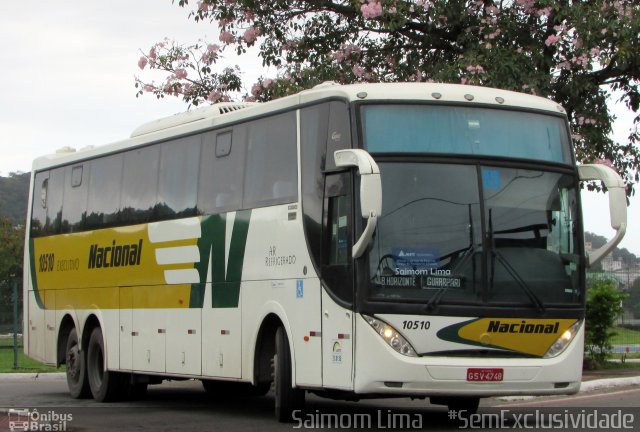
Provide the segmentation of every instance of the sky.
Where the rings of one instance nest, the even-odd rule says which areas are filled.
[[[143,123],[187,110],[186,104],[177,98],[168,97],[160,100],[151,95],[135,98],[134,75],[142,73],[136,64],[142,51],[148,51],[153,44],[167,37],[182,42],[194,42],[200,39],[218,42],[218,29],[210,23],[197,23],[187,18],[188,10],[179,7],[168,0],[83,0],[67,0],[63,2],[25,0],[20,2],[0,1],[0,52],[3,57],[0,69],[0,175],[6,176],[11,172],[30,171],[32,159],[66,146],[78,149],[90,145],[99,145],[126,139],[135,128]],[[605,195],[584,192],[583,197],[583,211],[586,230],[610,238],[613,234],[608,217],[608,199]],[[640,185],[628,209],[628,231],[621,245],[640,257]],[[239,65],[245,73],[245,85],[249,86],[264,72],[254,51],[238,58],[228,53],[221,66]],[[619,119],[614,128],[614,137],[624,141],[633,117],[624,106],[616,106],[615,111]]]

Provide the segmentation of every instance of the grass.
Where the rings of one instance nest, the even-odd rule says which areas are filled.
[[[616,333],[610,342],[614,345],[639,344],[640,344],[640,331],[637,331],[621,327],[617,327],[614,329]]]
[[[599,370],[604,370],[627,369],[640,369],[640,364],[633,362],[627,362],[623,363],[619,362],[608,361],[598,367]],[[620,357],[618,354],[617,357],[609,357],[611,358],[615,358],[619,359]]]
[[[23,348],[18,348],[18,368],[14,370],[14,351],[10,348],[4,348],[13,346],[13,338],[0,338],[0,373],[30,373],[65,372],[65,367],[56,368],[52,366],[45,365],[24,355]],[[22,339],[18,338],[18,346],[22,347]]]

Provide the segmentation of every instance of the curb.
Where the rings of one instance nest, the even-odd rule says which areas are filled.
[[[66,380],[66,373],[5,373],[0,375],[0,381],[11,381],[30,380],[49,381]]]
[[[580,389],[580,393],[593,391],[605,388],[611,388],[616,387],[636,385],[640,385],[640,376],[634,376],[630,377],[608,378],[603,379],[599,379],[582,382]]]
[[[638,385],[640,385],[640,376],[634,376],[632,377],[624,377],[612,378],[598,379],[586,381],[582,381],[578,395],[579,394],[586,393],[602,389]],[[501,401],[511,402],[515,401],[534,400],[540,397],[546,397],[544,396],[514,396],[510,397],[501,397],[495,398]]]

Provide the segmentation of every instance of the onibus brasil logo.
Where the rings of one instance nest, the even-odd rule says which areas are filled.
[[[40,412],[36,409],[9,409],[8,413],[9,421],[9,431],[20,431],[64,432],[68,430],[69,423],[74,419],[72,413],[60,413],[50,410],[44,412]]]

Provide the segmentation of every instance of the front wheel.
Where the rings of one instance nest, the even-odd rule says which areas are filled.
[[[69,390],[71,396],[77,399],[91,397],[91,392],[87,376],[85,352],[81,348],[79,343],[76,329],[74,327],[70,332],[67,340],[65,360],[66,366],[66,377]]]
[[[284,327],[279,327],[276,332],[275,343],[274,368],[275,404],[275,410],[276,418],[281,422],[292,422],[294,411],[300,411],[304,408],[305,396],[304,390],[298,389],[293,387],[292,374],[292,366],[288,338]]]
[[[105,370],[104,365],[104,344],[102,330],[98,327],[92,331],[89,341],[87,352],[87,372],[90,389],[94,399],[100,402],[108,402],[123,398],[126,387],[125,375]]]

